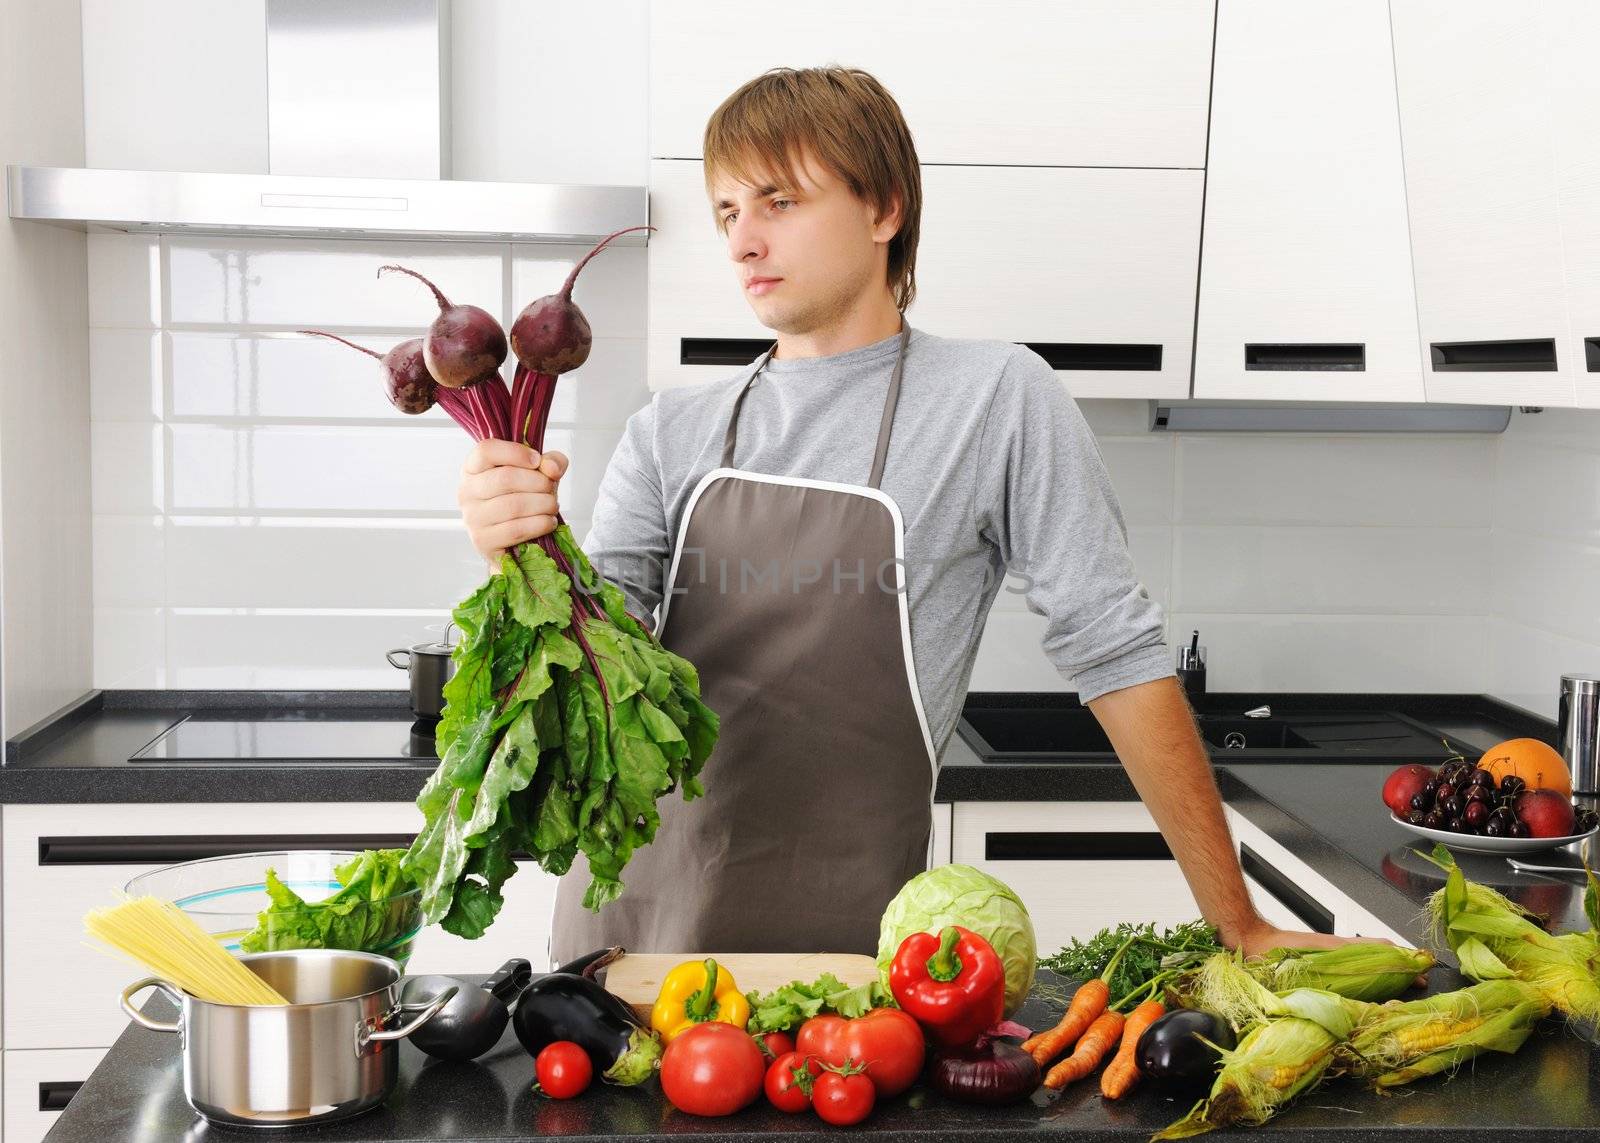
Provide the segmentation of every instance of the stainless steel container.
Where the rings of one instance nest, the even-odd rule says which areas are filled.
[[[396,962],[375,954],[338,950],[308,949],[247,955],[239,958],[288,1000],[289,1005],[237,1006],[203,1001],[154,976],[130,984],[122,993],[122,1007],[134,1021],[151,1030],[181,1034],[185,1095],[197,1112],[211,1122],[248,1127],[280,1127],[345,1118],[377,1106],[394,1090],[398,1071],[399,1041],[430,1020],[455,995],[455,987],[438,995],[412,1019],[398,1026],[400,969]],[[170,1023],[153,1020],[133,1005],[133,996],[149,986],[163,990],[180,1009],[180,1019]]]
[[[417,719],[438,720],[442,714],[444,706],[443,688],[455,672],[451,646],[447,641],[414,645],[408,648],[395,648],[385,654],[390,665],[408,672],[411,708]]]
[[[1593,799],[1600,795],[1600,676],[1568,674],[1562,676],[1558,704],[1558,742],[1560,751],[1571,773],[1574,793]]]

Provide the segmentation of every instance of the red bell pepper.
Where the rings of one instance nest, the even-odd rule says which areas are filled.
[[[961,926],[947,926],[938,934],[914,933],[900,944],[890,968],[890,990],[901,1007],[923,1025],[940,1045],[948,1047],[969,1046],[1003,1017],[1006,984],[1004,964],[986,938]]]

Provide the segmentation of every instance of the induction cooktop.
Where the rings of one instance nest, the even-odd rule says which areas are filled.
[[[436,758],[432,720],[315,718],[309,719],[222,719],[187,716],[128,758],[133,763],[179,763],[360,764],[434,765]]]

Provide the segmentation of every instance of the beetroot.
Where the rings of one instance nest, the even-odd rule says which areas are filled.
[[[570,299],[577,276],[587,263],[614,238],[632,231],[656,229],[649,226],[636,226],[617,231],[603,239],[575,265],[559,292],[537,299],[526,306],[513,323],[510,338],[512,350],[521,364],[532,373],[553,376],[576,369],[586,361],[592,346],[591,328],[583,312]]]
[[[430,326],[423,344],[424,357],[429,371],[437,382],[446,388],[459,389],[494,376],[507,355],[506,335],[496,319],[484,309],[470,305],[454,305],[428,278],[413,270],[399,265],[385,265],[378,270],[379,277],[388,271],[397,271],[416,278],[431,290],[441,311]]]
[[[371,349],[352,342],[338,335],[316,330],[299,330],[303,334],[329,338],[378,359],[382,365],[387,395],[394,406],[405,414],[415,415],[425,413],[436,404],[438,388],[425,363],[423,338],[416,338],[401,342],[382,355]]]

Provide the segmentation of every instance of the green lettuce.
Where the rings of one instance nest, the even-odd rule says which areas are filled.
[[[343,949],[396,955],[397,948],[409,940],[421,925],[414,897],[407,896],[413,886],[400,867],[404,850],[367,850],[335,868],[334,875],[341,887],[325,899],[308,903],[281,881],[274,869],[268,869],[263,883],[271,905],[259,914],[256,928],[241,938],[240,949],[248,953],[307,948]]]

